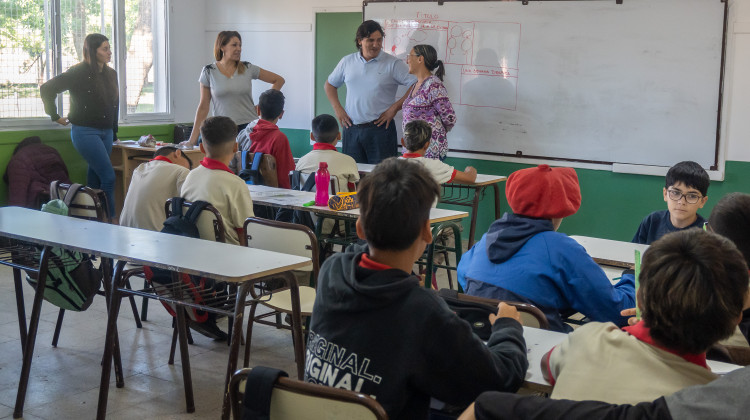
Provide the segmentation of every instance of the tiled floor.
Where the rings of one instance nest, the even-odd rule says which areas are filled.
[[[113,375],[108,400],[107,419],[215,419],[220,417],[224,376],[229,353],[226,342],[216,342],[193,331],[194,345],[189,346],[196,412],[191,414],[186,413],[179,350],[176,355],[174,365],[167,365],[171,336],[171,317],[158,302],[150,301],[147,320],[141,329],[136,328],[129,302],[123,299],[118,324],[125,382],[125,388],[115,388]],[[50,346],[59,309],[44,301],[24,410],[24,419],[91,419],[96,415],[103,349],[106,330],[106,313],[104,297],[96,297],[92,306],[83,312],[66,312],[57,348]],[[22,360],[12,272],[8,267],[0,266],[0,419],[12,418]],[[250,366],[263,365],[284,369],[293,377],[296,371],[290,331],[256,324],[254,328]],[[24,281],[24,296],[28,315],[32,307],[33,289]],[[448,287],[445,270],[439,270],[438,282],[441,287]],[[226,331],[226,319],[219,323]],[[244,349],[243,345],[240,349],[240,365]]]
[[[108,419],[216,419],[220,416],[224,378],[229,346],[193,332],[194,345],[189,346],[196,410],[193,414],[186,413],[179,350],[174,365],[167,365],[171,335],[171,318],[158,302],[150,301],[147,323],[137,330],[128,302],[123,300],[118,323],[126,387],[117,389],[112,382],[108,402]],[[83,312],[66,312],[58,346],[54,349],[51,344],[58,308],[44,301],[24,411],[24,419],[93,419],[96,413],[102,357],[106,327],[105,298],[97,297],[91,307]],[[0,269],[0,419],[12,417],[21,367],[22,357],[13,283],[12,271],[3,265]],[[257,325],[254,329],[250,366],[261,364],[284,369],[293,376],[296,371],[290,331]],[[33,290],[28,284],[23,284],[27,314],[31,310]]]

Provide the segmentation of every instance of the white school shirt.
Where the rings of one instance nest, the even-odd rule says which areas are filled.
[[[242,229],[246,218],[254,216],[252,202],[246,182],[230,171],[221,169],[209,169],[201,164],[189,173],[182,187],[181,196],[191,202],[198,200],[206,201],[213,205],[222,216],[226,233],[226,243],[239,244],[239,236],[236,229]],[[202,239],[215,240],[213,229],[200,228],[205,225],[198,225]]]
[[[166,218],[165,209],[165,203],[167,199],[180,195],[182,186],[190,170],[180,165],[160,160],[153,160],[140,165],[134,170],[125,200],[119,221],[119,225],[156,231],[160,231]]]
[[[296,165],[296,170],[305,173],[313,173],[317,171],[320,162],[326,162],[328,165],[328,170],[331,176],[336,176],[339,183],[339,191],[345,192],[349,192],[348,183],[356,183],[359,179],[359,172],[355,160],[350,156],[339,152],[335,150],[313,150],[300,158]]]

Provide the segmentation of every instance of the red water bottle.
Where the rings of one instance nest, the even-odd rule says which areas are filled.
[[[326,162],[320,162],[318,170],[316,171],[315,178],[316,191],[315,202],[316,206],[328,206],[328,201],[329,195],[328,195],[330,183],[330,174],[327,168],[328,166]]]

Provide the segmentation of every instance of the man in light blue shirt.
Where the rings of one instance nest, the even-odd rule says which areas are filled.
[[[384,33],[380,24],[371,20],[362,23],[358,28],[355,41],[359,51],[343,57],[325,82],[325,92],[343,129],[342,144],[344,153],[353,157],[356,162],[376,164],[388,157],[397,156],[397,132],[392,120],[400,109],[405,97],[396,100],[396,93],[399,86],[410,86],[417,82],[416,76],[409,74],[408,67],[404,62],[382,51]],[[347,86],[346,109],[341,104],[338,97],[338,89],[343,83]]]

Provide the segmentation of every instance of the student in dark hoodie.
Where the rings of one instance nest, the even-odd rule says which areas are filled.
[[[458,267],[458,280],[467,294],[504,300],[522,301],[534,304],[546,314],[552,330],[568,332],[572,329],[563,322],[561,314],[580,312],[592,320],[602,322],[611,321],[620,326],[627,325],[627,319],[619,314],[622,310],[634,307],[634,280],[632,275],[625,274],[620,282],[613,286],[603,271],[576,241],[557,231],[563,218],[573,214],[580,208],[581,196],[577,175],[572,168],[552,168],[547,165],[541,165],[535,168],[528,168],[512,173],[506,182],[506,196],[513,213],[507,213],[491,225],[489,231],[462,257]]]
[[[422,165],[414,165],[407,161],[391,158],[382,162],[360,184],[358,195],[360,203],[360,217],[357,223],[357,234],[367,240],[367,245],[354,245],[345,252],[330,257],[321,268],[311,322],[306,356],[305,381],[357,391],[374,396],[387,412],[390,419],[426,419],[431,397],[456,405],[467,405],[484,390],[503,390],[515,392],[523,381],[528,365],[522,327],[516,309],[501,303],[497,315],[490,316],[493,332],[486,346],[472,331],[468,323],[457,317],[435,293],[419,286],[419,278],[409,272],[431,238],[429,219],[430,206],[439,195],[439,187]]]

